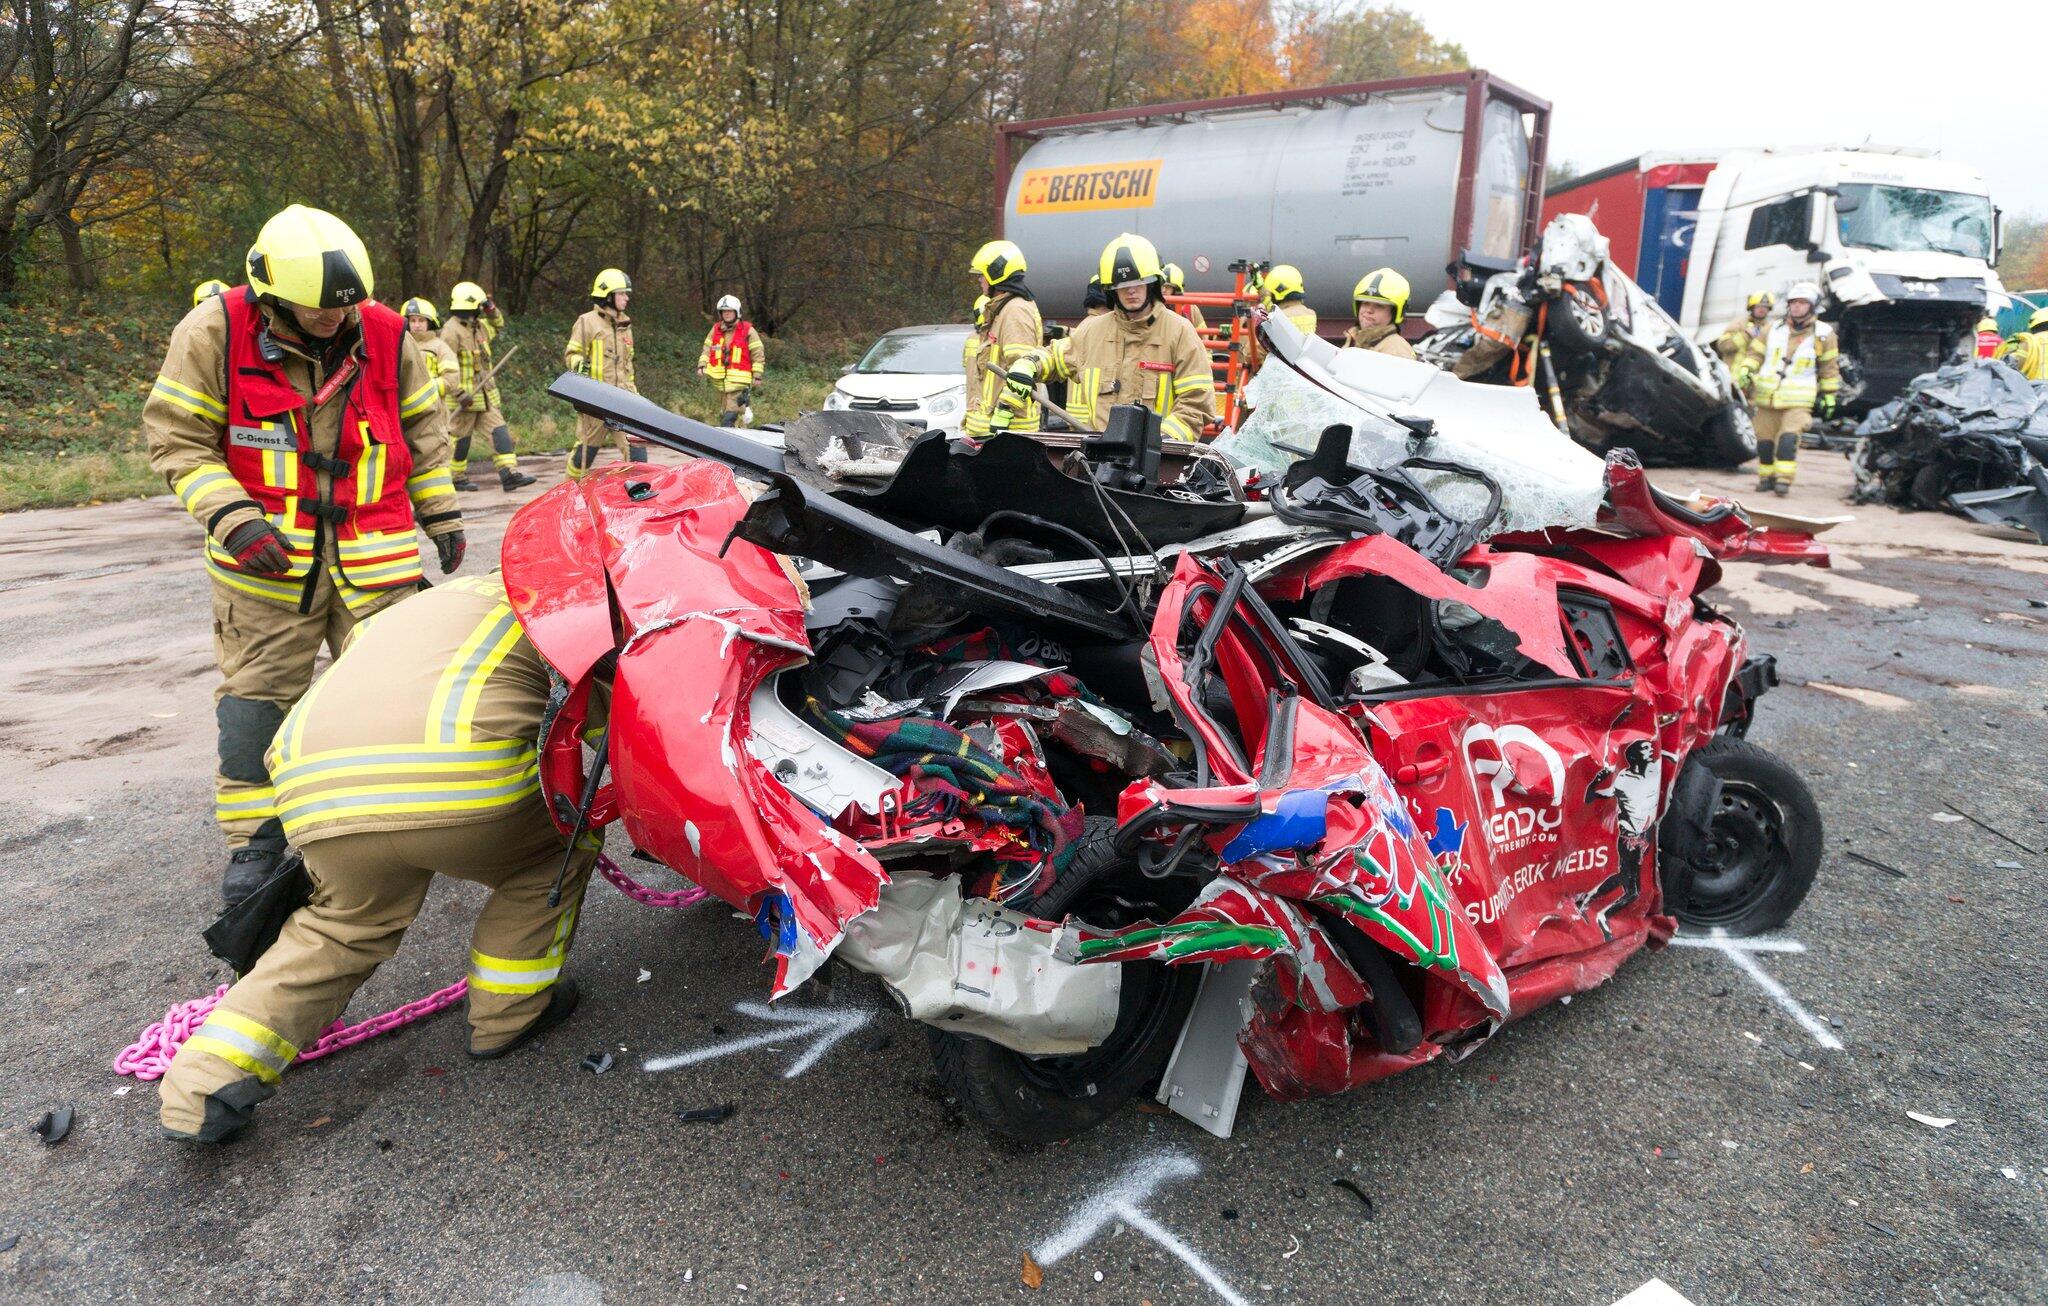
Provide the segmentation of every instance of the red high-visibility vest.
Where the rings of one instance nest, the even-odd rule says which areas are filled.
[[[359,589],[382,589],[417,584],[422,578],[414,515],[406,483],[414,465],[400,419],[399,370],[405,322],[395,311],[372,301],[359,307],[363,348],[358,374],[347,383],[339,442],[330,471],[330,510],[323,516],[319,509],[318,470],[311,445],[307,398],[289,382],[281,362],[265,361],[258,343],[264,319],[251,290],[245,286],[222,297],[228,318],[227,435],[224,460],[228,470],[285,538],[295,578],[317,562],[319,540],[332,532],[344,576]],[[233,556],[209,543],[209,562],[232,571],[246,571]]]

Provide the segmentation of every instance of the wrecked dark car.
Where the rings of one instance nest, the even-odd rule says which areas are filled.
[[[1724,557],[1826,563],[1813,540],[1753,528],[1731,504],[1685,508],[1654,490],[1633,457],[1595,458],[1549,431],[1550,449],[1488,450],[1481,418],[1512,397],[1439,376],[1438,419],[1402,418],[1334,372],[1330,346],[1276,332],[1271,363],[1347,420],[1281,431],[1297,447],[1249,499],[1226,451],[1196,450],[1168,466],[1153,418],[1130,408],[1102,435],[1059,446],[1008,433],[983,442],[893,438],[875,427],[772,444],[751,433],[709,428],[586,378],[564,375],[553,393],[646,441],[697,455],[684,466],[620,465],[552,490],[518,512],[503,546],[507,593],[562,686],[542,744],[543,784],[565,830],[621,823],[636,847],[754,918],[770,949],[778,998],[834,960],[877,977],[904,1014],[927,1025],[940,1080],[992,1132],[1028,1144],[1072,1137],[1146,1094],[1209,1131],[1227,1136],[1247,1069],[1279,1099],[1333,1093],[1439,1057],[1469,1055],[1511,1019],[1603,981],[1681,922],[1743,935],[1780,925],[1805,896],[1821,855],[1821,818],[1797,773],[1743,737],[1776,671],[1707,599]]]
[[[1458,290],[1446,292],[1426,315],[1436,330],[1417,345],[1418,357],[1472,381],[1534,388],[1552,421],[1594,452],[1629,448],[1648,466],[1736,467],[1755,456],[1755,434],[1746,407],[1720,357],[1696,344],[1657,302],[1608,259],[1608,241],[1583,214],[1562,214],[1546,227],[1536,255],[1512,266],[1475,261],[1456,270]]]
[[[1916,377],[1900,397],[1868,413],[1856,430],[1861,440],[1850,462],[1856,479],[1851,501],[1955,512],[1973,520],[2029,533],[2039,542],[2048,543],[2048,417],[2048,383],[2033,382],[2003,361],[1971,358]]]

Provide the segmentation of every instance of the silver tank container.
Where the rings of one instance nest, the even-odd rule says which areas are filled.
[[[1032,143],[1014,162],[1005,202],[1004,233],[1026,253],[1030,283],[1046,316],[1076,317],[1102,247],[1122,230],[1144,235],[1185,272],[1189,291],[1229,291],[1235,283],[1228,266],[1238,258],[1295,264],[1303,273],[1309,302],[1326,324],[1340,328],[1349,317],[1351,288],[1371,268],[1390,265],[1411,281],[1416,313],[1446,284],[1444,269],[1454,250],[1471,249],[1500,259],[1517,256],[1530,146],[1520,113],[1498,100],[1485,106],[1469,229],[1454,240],[1452,226],[1463,142],[1466,90],[1429,88],[1377,96],[1363,104],[1330,103],[1241,111],[1173,123],[1063,130]]]

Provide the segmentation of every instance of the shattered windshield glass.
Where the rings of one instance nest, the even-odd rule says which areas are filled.
[[[1836,203],[1841,241],[1849,246],[1886,251],[1938,251],[1976,259],[1990,258],[1993,222],[1991,201],[1984,195],[1864,183],[1841,185]]]

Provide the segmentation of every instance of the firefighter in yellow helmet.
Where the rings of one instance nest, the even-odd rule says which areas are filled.
[[[1305,300],[1305,284],[1300,270],[1289,263],[1274,266],[1263,275],[1261,282],[1265,299],[1271,311],[1285,316],[1304,336],[1312,338],[1317,334],[1318,316]]]
[[[207,299],[226,293],[232,288],[226,282],[216,279],[209,279],[198,284],[192,291],[191,302],[195,307]]]
[[[632,321],[627,312],[632,289],[630,278],[620,269],[606,268],[595,277],[590,292],[592,307],[577,319],[565,350],[565,363],[572,370],[636,394]],[[607,439],[624,460],[647,462],[646,449],[630,444],[624,433],[587,414],[579,414],[576,443],[568,457],[568,476],[577,480],[595,463],[600,443]]]
[[[1795,284],[1787,293],[1785,317],[1754,338],[1736,375],[1737,386],[1752,396],[1758,453],[1759,489],[1788,495],[1795,475],[1799,436],[1810,427],[1812,416],[1833,417],[1841,384],[1838,341],[1834,326],[1817,318],[1820,289],[1811,281]]]
[[[340,1014],[357,988],[394,954],[437,874],[480,883],[490,890],[473,927],[468,976],[469,1049],[476,1059],[499,1058],[568,1017],[578,999],[574,982],[562,976],[597,843],[589,835],[575,857],[545,808],[537,776],[539,735],[550,697],[551,675],[508,604],[502,577],[494,575],[445,582],[363,627],[284,722],[268,755],[284,829],[305,860],[312,896],[178,1051],[159,1087],[161,1126],[174,1139],[222,1143],[243,1128],[297,1054]],[[549,906],[551,887],[568,861],[558,905]]]
[[[1355,286],[1352,297],[1355,321],[1342,340],[1343,347],[1369,350],[1411,360],[1416,358],[1415,352],[1399,330],[1411,292],[1409,281],[1391,268],[1379,268],[1367,273]]]
[[[450,398],[457,383],[458,364],[453,351],[438,335],[441,324],[440,315],[432,302],[422,297],[415,297],[405,301],[401,309],[410,338],[431,370],[435,372],[441,390],[440,399],[444,413],[452,420]]]
[[[1003,402],[991,421],[992,429],[1007,429],[1006,415],[1025,412],[1039,383],[1052,378],[1068,382],[1067,410],[1087,431],[1105,430],[1112,406],[1137,403],[1161,414],[1162,433],[1169,439],[1196,441],[1215,418],[1212,363],[1193,326],[1163,303],[1163,266],[1151,241],[1127,232],[1114,238],[1101,253],[1097,273],[1112,295],[1112,312],[1082,321],[1068,336],[1024,355],[1006,372]]]
[[[1043,324],[1033,293],[1025,283],[1026,259],[1020,248],[1006,239],[986,242],[970,259],[969,270],[987,301],[980,315],[984,325],[977,348],[965,369],[967,411],[961,428],[966,436],[977,438],[988,436],[998,411],[1003,411],[1004,373],[1012,363],[1043,344]],[[1032,433],[1042,428],[1042,413],[1034,398],[1015,412],[1005,412],[1006,429]]]
[[[1997,350],[1997,357],[2019,371],[2031,381],[2048,380],[2048,306],[2033,312],[2030,316],[2027,331],[2016,333]]]
[[[1097,276],[1091,273],[1084,290],[1083,305],[1084,317],[1095,317],[1110,313],[1110,302],[1107,290],[1102,284]]]
[[[423,586],[418,529],[432,539],[444,574],[458,567],[464,552],[463,524],[448,472],[449,445],[435,370],[408,336],[400,316],[375,301],[372,267],[361,241],[333,214],[294,205],[267,221],[247,255],[248,284],[200,301],[177,326],[141,415],[151,463],[204,531],[218,666],[216,816],[231,848],[222,896],[235,902],[268,879],[285,847],[264,752],[285,713],[307,689],[322,642],[336,652],[356,623]]]
[[[1771,314],[1775,308],[1775,297],[1768,291],[1758,291],[1749,295],[1743,313],[1730,322],[1711,346],[1732,372],[1738,371],[1752,343],[1770,327]]]
[[[493,375],[493,342],[506,323],[502,312],[488,293],[474,281],[461,281],[450,291],[449,320],[440,333],[457,356],[457,382],[451,401],[454,446],[453,465],[457,490],[476,489],[466,476],[471,444],[479,437],[488,438],[502,489],[508,492],[533,483],[535,478],[519,472],[513,439],[500,408],[501,394]]]
[[[1185,276],[1179,265],[1169,262],[1163,265],[1162,270],[1166,292],[1174,296],[1185,295]],[[1174,309],[1200,331],[1206,327],[1206,320],[1198,304],[1182,303],[1173,305]]]
[[[701,350],[697,371],[711,382],[721,401],[719,425],[727,427],[752,425],[751,391],[760,381],[765,365],[764,341],[759,331],[743,315],[743,305],[738,297],[727,293],[715,305],[715,319]]]

